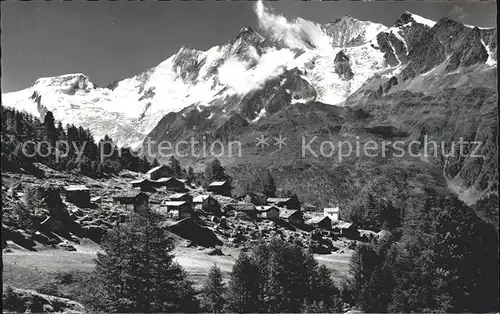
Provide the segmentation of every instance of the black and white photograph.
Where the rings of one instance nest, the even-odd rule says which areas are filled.
[[[1,172],[2,242],[2,313],[499,313],[499,264],[497,4],[494,0],[418,1],[373,0],[185,1],[27,1],[5,0],[1,4]]]

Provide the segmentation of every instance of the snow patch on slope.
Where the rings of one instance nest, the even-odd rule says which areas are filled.
[[[484,47],[486,50],[488,54],[488,58],[486,62],[486,65],[492,66],[497,64],[496,60],[491,57],[495,54],[494,53],[484,41],[485,40],[481,39],[481,42]]]
[[[413,13],[407,11],[406,13],[410,14],[414,21],[417,23],[425,25],[431,28],[436,24],[436,22],[432,20],[428,19]]]

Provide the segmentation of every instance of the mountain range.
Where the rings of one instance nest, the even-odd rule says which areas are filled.
[[[254,7],[259,20],[259,31],[244,27],[232,38],[205,51],[184,47],[157,66],[133,77],[115,82],[105,87],[96,86],[86,74],[79,73],[39,79],[27,89],[2,95],[2,104],[29,112],[42,119],[47,111],[53,112],[55,119],[89,128],[97,139],[109,134],[120,145],[136,148],[148,146],[144,139],[179,141],[192,137],[226,141],[237,138],[243,143],[244,154],[240,159],[221,157],[222,163],[239,168],[244,165],[274,168],[284,187],[309,186],[316,192],[303,198],[308,201],[326,205],[332,202],[353,201],[357,192],[373,193],[382,189],[410,191],[417,194],[431,184],[450,190],[471,206],[482,201],[498,205],[497,180],[497,93],[496,28],[481,28],[463,24],[448,18],[433,21],[406,11],[390,26],[359,20],[347,15],[338,20],[321,24],[299,18],[279,24],[276,17],[260,1]],[[405,144],[425,137],[442,142],[449,148],[460,138],[483,143],[480,150],[485,158],[477,159],[458,156],[412,159],[350,157],[341,162],[330,159],[300,156],[301,137],[305,134],[327,140],[359,139],[362,143],[372,140],[402,140]],[[255,138],[263,135],[271,137],[283,134],[288,138],[287,146],[279,152],[255,148]],[[387,182],[388,178],[398,177],[404,171],[406,180]],[[324,182],[333,179],[339,183],[334,187]],[[191,163],[204,162],[204,158],[192,158]],[[408,199],[412,197],[397,194],[392,196]]]

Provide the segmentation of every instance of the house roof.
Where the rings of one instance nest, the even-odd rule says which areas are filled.
[[[256,206],[256,209],[260,212],[266,212],[272,209],[275,209],[279,211],[279,209],[275,206]]]
[[[215,181],[211,183],[210,182],[209,187],[217,186],[221,186],[227,183],[227,181]]]
[[[244,198],[248,196],[252,198],[266,198],[267,200],[267,196],[263,193],[257,192],[258,193],[251,192],[247,192],[247,193],[241,196],[240,197],[240,198]]]
[[[190,195],[187,193],[176,193],[169,196],[170,199],[185,197],[183,196]]]
[[[334,227],[341,229],[347,229],[353,226],[353,223],[345,221],[339,220],[335,222]]]
[[[91,202],[96,202],[102,200],[102,196],[96,196],[91,198]]]
[[[225,206],[231,205],[236,211],[255,211],[256,209],[255,205],[251,204],[253,203],[248,203],[242,202],[240,203],[232,203]]]
[[[266,200],[270,203],[276,203],[287,202],[292,199],[290,198],[269,198]]]
[[[150,181],[146,179],[137,179],[135,180],[130,181],[131,184],[141,183],[145,181]]]
[[[113,198],[135,198],[140,196],[144,196],[148,197],[150,196],[142,192],[130,191],[128,192],[126,192],[126,193],[114,196]]]
[[[171,180],[172,179],[176,179],[172,177],[163,177],[165,178],[160,178],[156,180],[152,180],[152,182],[167,182]]]
[[[294,215],[295,214],[301,211],[297,210],[294,210],[282,209],[281,211],[280,209],[279,217],[282,218],[287,219]]]
[[[150,174],[164,167],[166,167],[165,165],[162,165],[155,167],[151,169],[149,171],[148,170],[146,174]]]
[[[211,198],[211,196],[209,195],[199,195],[193,198],[193,202],[197,203],[201,203],[205,201],[207,198]]]
[[[184,204],[186,204],[186,202],[184,201],[166,201],[162,203],[164,204],[162,205],[171,206],[180,206]]]
[[[313,217],[305,222],[307,223],[305,224],[315,224],[319,223],[325,219],[327,219],[331,221],[331,219],[329,217],[325,216],[315,216],[317,217]]]
[[[66,186],[63,188],[67,191],[88,191],[89,189],[89,188],[83,185],[68,185],[70,186]]]
[[[333,208],[324,208],[324,211],[327,212],[331,212],[333,213],[338,212],[341,210],[337,207]]]

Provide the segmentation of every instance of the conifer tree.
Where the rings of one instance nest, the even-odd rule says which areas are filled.
[[[233,269],[228,289],[229,294],[228,299],[228,311],[245,312],[299,312],[305,309],[321,307],[325,312],[337,311],[339,303],[339,291],[335,287],[328,271],[325,267],[319,267],[312,255],[304,251],[299,245],[286,243],[276,238],[267,243],[263,242],[254,247],[249,254],[241,253]]]
[[[271,173],[269,169],[268,169],[265,174],[264,177],[264,181],[263,186],[264,194],[269,197],[275,197],[276,195],[276,185]]]
[[[259,273],[257,268],[246,253],[240,253],[240,254],[233,267],[231,274],[231,278],[228,286],[227,307],[227,311],[240,313],[247,312],[258,312],[259,308]]]
[[[378,254],[372,246],[364,244],[358,245],[350,260],[349,267],[349,272],[351,276],[351,283],[355,292],[355,296],[357,305],[361,305],[364,296],[366,285],[367,285],[376,266],[379,265],[380,261]]]
[[[154,157],[152,164],[151,162],[151,167],[153,168],[158,166],[160,165],[157,159],[155,158]]]
[[[173,247],[172,241],[159,225],[160,219],[158,215],[148,210],[144,210],[139,213],[132,214],[128,223],[121,224],[109,233],[102,246],[105,253],[98,253],[94,275],[96,286],[101,288],[94,292],[98,297],[104,300],[98,309],[113,312],[191,312],[196,310],[197,304],[194,298],[194,291],[185,271],[173,259],[172,251]],[[99,307],[99,303],[93,305]]]
[[[179,177],[180,173],[181,175],[182,168],[181,168],[179,160],[176,159],[175,156],[171,156],[170,159],[170,166],[173,172],[174,176]]]
[[[195,177],[194,169],[190,166],[189,165],[187,172],[187,182],[191,183],[192,182],[194,181]]]
[[[46,138],[51,144],[52,145],[57,141],[58,137],[58,132],[55,126],[55,120],[53,115],[52,112],[48,111],[45,115],[44,122],[45,132],[45,136]]]
[[[208,276],[204,283],[201,294],[201,306],[204,311],[215,313],[219,313],[223,310],[225,302],[225,297],[224,297],[226,288],[223,282],[223,278],[221,269],[217,265],[213,265],[210,269]]]

